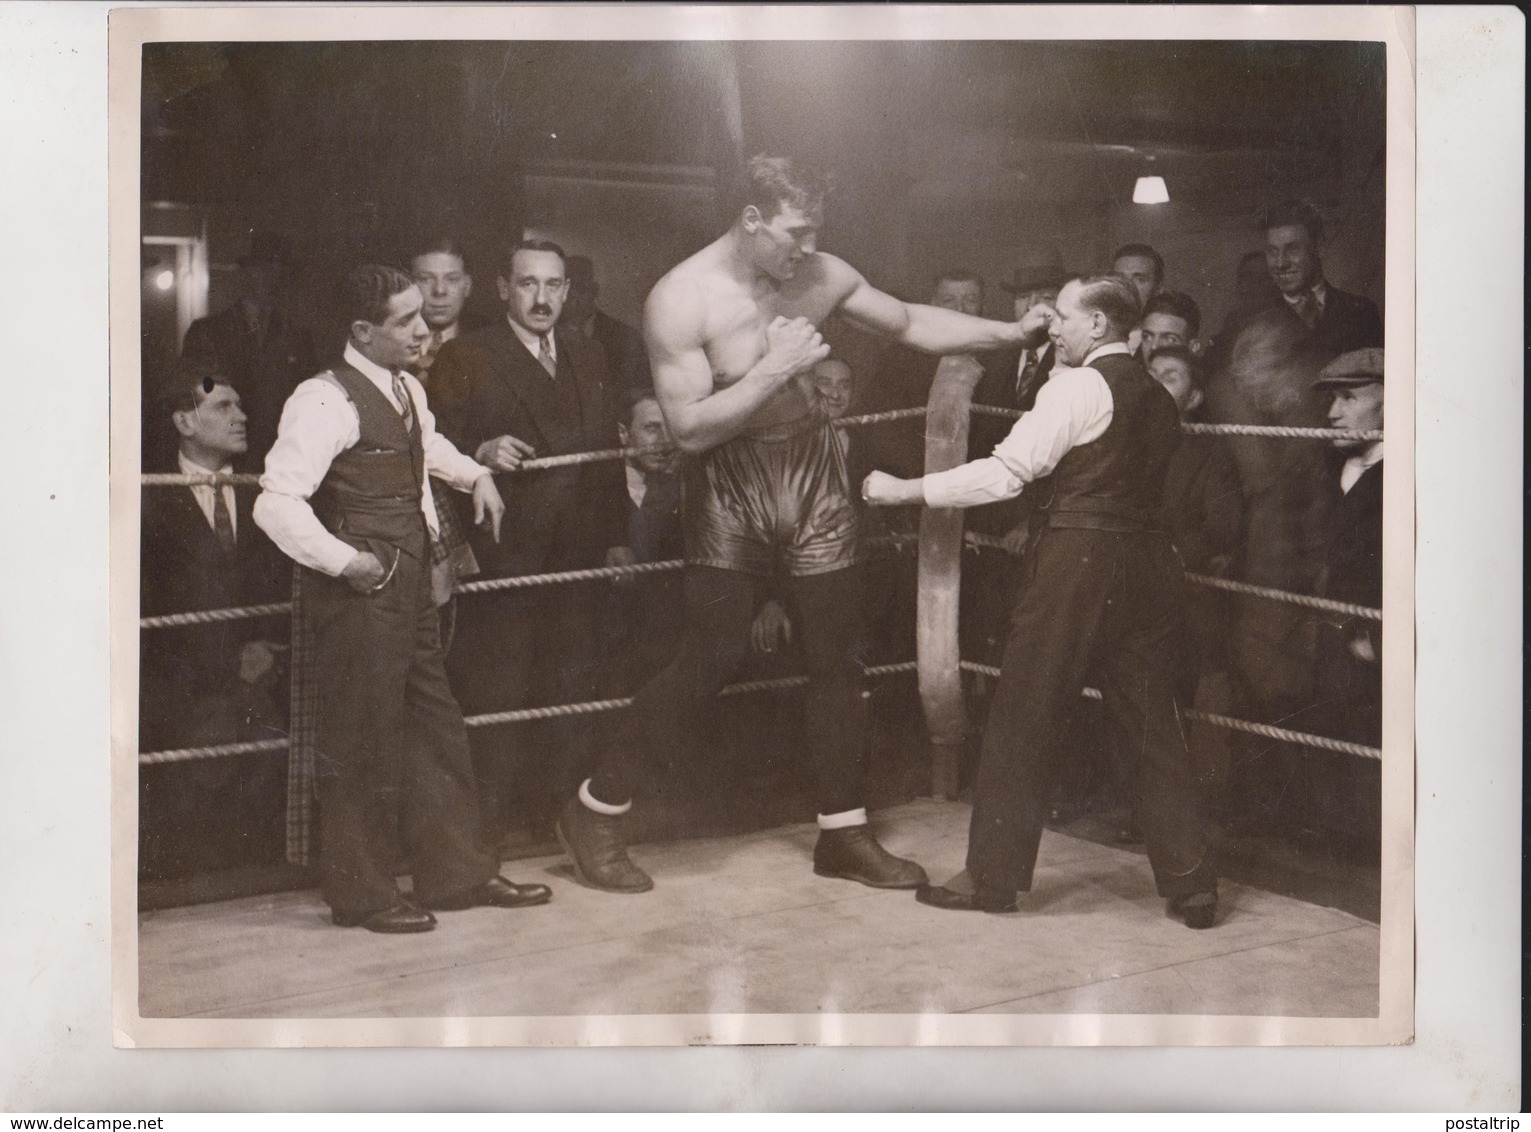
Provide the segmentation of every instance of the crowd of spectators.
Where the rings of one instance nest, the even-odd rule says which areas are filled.
[[[475,282],[464,247],[445,237],[422,242],[403,260],[419,289],[430,337],[414,367],[442,437],[492,471],[505,507],[501,540],[474,524],[462,497],[437,483],[432,575],[452,689],[466,714],[630,695],[671,658],[683,632],[679,571],[648,574],[604,584],[511,589],[454,600],[454,582],[681,558],[686,465],[669,444],[640,333],[600,308],[596,264],[547,242],[523,241],[491,265],[502,316],[473,327],[462,322]],[[1173,399],[1183,421],[1382,428],[1382,319],[1374,304],[1327,281],[1321,260],[1325,225],[1311,205],[1288,201],[1263,217],[1263,246],[1240,259],[1224,325],[1206,338],[1197,301],[1165,280],[1190,277],[1145,243],[1127,243],[1104,265],[1132,282],[1143,314],[1129,345]],[[1381,442],[1291,442],[1186,434],[1168,474],[1160,521],[1190,574],[1243,580],[1375,608],[1381,605]],[[286,242],[258,232],[240,263],[240,296],[230,308],[191,325],[177,374],[147,388],[143,432],[146,471],[259,471],[288,395],[326,359],[283,300]],[[1198,586],[1186,602],[1180,705],[1380,745],[1380,622],[1320,614]],[[149,751],[283,736],[288,728],[286,620],[272,616],[142,632],[139,746]],[[1331,850],[1374,855],[1381,827],[1378,764],[1193,725],[1189,746],[1211,810],[1230,826],[1298,834]],[[251,518],[255,487],[195,486],[143,489],[142,615],[149,616],[287,600],[292,570]],[[141,875],[175,877],[281,857],[284,763],[265,754],[147,767],[141,778]],[[470,731],[483,821],[503,851],[520,836],[544,837],[607,733],[593,716]],[[968,525],[1005,546],[964,556],[962,655],[995,664],[1036,520],[1032,492],[969,512]],[[925,405],[940,360],[897,345],[874,357],[839,347],[813,371],[812,394],[826,417]],[[868,527],[900,547],[868,562],[866,657],[871,664],[913,656],[917,508],[867,514]],[[1027,412],[1055,366],[1049,345],[952,361],[972,382],[974,403]],[[1077,771],[1056,802],[1059,817],[1093,806],[1117,806],[1124,840],[1135,837],[1131,785],[1096,738],[1087,701],[1080,708]],[[853,483],[875,468],[908,478],[924,470],[924,422],[916,419],[841,433]],[[750,676],[790,672],[799,611],[768,591],[753,623]],[[1000,283],[1018,319],[1080,273],[1044,247]],[[991,305],[983,278],[954,266],[933,279],[928,302],[975,315]],[[623,446],[649,449],[626,458],[522,474],[525,460]],[[973,415],[969,454],[985,456],[1011,427],[1010,419]]]

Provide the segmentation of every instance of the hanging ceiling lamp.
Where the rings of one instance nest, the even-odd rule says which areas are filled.
[[[1133,202],[1139,204],[1159,204],[1169,202],[1170,198],[1164,178],[1157,175],[1145,175],[1137,177],[1132,198]]]
[[[1163,177],[1152,173],[1154,157],[1150,154],[1146,159],[1146,167],[1144,173],[1137,178],[1134,188],[1132,199],[1135,204],[1157,204],[1168,203],[1170,199],[1166,183]]]

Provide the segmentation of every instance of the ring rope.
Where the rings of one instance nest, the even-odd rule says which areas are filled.
[[[647,563],[573,570],[460,583],[454,586],[453,594],[469,594],[553,584],[573,583],[656,573],[681,569],[686,565],[685,559],[671,559]],[[290,601],[247,606],[152,616],[140,618],[140,629],[166,628],[260,617],[292,613]],[[870,548],[892,547],[896,552],[914,541],[911,536],[888,535],[865,538],[862,544]]]
[[[1180,426],[1184,433],[1194,435],[1209,435],[1330,440],[1382,441],[1383,430],[1362,430],[1245,424],[1186,422]],[[1024,414],[1022,410],[973,403],[971,410],[975,414],[1015,419]]]
[[[1186,719],[1207,723],[1227,729],[1245,732],[1280,741],[1377,760],[1382,760],[1382,751],[1378,748],[1216,714],[1202,712],[1192,709],[1182,709],[1179,714]],[[960,665],[962,670],[998,678],[1002,672],[998,667],[964,660]],[[1103,699],[1102,693],[1097,689],[1088,686],[1081,689],[1081,697],[1099,701]]]
[[[467,716],[463,721],[467,727],[482,727],[599,713],[629,707],[633,701],[631,697],[626,697]],[[208,758],[287,750],[290,742],[284,738],[259,741],[139,753],[139,765],[155,765]],[[809,677],[805,675],[742,682],[725,686],[717,693],[721,697],[788,689],[808,685]],[[917,666],[915,660],[864,668],[863,675],[870,678],[914,672]]]
[[[1302,594],[1218,577],[1187,572],[1184,576],[1191,583],[1209,588],[1221,589],[1230,592],[1265,598],[1328,613],[1379,621],[1383,619],[1382,610],[1370,607]],[[1001,537],[971,531],[964,533],[964,540],[969,546],[1003,549],[1008,551]]]
[[[518,465],[514,472],[544,470],[621,459],[641,455],[674,451],[670,444],[596,450],[529,459]],[[259,484],[260,475],[253,473],[144,473],[141,477],[141,486],[219,486],[226,485],[255,486]],[[836,419],[831,423],[837,428],[857,427],[924,416],[926,412],[924,405]]]
[[[1184,423],[1181,430],[1188,434],[1330,440],[1380,441],[1384,438],[1382,430],[1350,430],[1222,423]],[[670,445],[616,448],[535,458],[524,461],[513,471],[537,471],[627,458],[633,456],[672,450]],[[260,476],[253,473],[142,473],[141,486],[187,486],[258,485]],[[842,429],[926,416],[924,405],[842,418],[832,421],[834,427]],[[1023,414],[1021,410],[973,403],[969,410],[976,414],[1016,419]]]

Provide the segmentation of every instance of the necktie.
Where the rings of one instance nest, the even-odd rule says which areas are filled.
[[[213,515],[214,533],[221,548],[226,554],[235,551],[236,541],[232,518],[226,499],[224,486],[218,485],[213,488],[214,498]]]
[[[556,378],[556,364],[547,335],[542,335],[539,340],[539,347],[538,360],[551,378]]]
[[[401,374],[395,370],[392,374],[393,392],[407,431],[413,427],[413,417],[412,404],[406,387]]]
[[[1034,394],[1039,368],[1039,358],[1037,354],[1027,350],[1024,363],[1021,368],[1016,385],[1016,408],[1030,409],[1027,398]]]
[[[1294,309],[1303,322],[1311,329],[1315,326],[1320,314],[1318,300],[1314,291],[1308,290],[1301,295],[1294,305]]]

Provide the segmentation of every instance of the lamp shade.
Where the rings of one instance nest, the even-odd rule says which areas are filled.
[[[1165,181],[1162,176],[1153,175],[1137,177],[1132,199],[1134,203],[1143,204],[1150,204],[1167,203],[1170,199]]]

